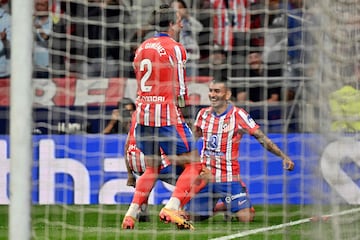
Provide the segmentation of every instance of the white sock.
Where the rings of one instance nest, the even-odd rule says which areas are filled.
[[[134,203],[131,203],[127,212],[125,215],[126,216],[130,216],[134,218],[135,220],[137,217],[138,213],[140,210],[139,205]]]
[[[179,210],[180,206],[180,200],[178,198],[172,197],[171,197],[165,206],[165,208],[169,209],[178,210]]]

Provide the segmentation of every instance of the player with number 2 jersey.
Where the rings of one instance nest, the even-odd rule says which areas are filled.
[[[178,110],[178,106],[183,107],[183,101],[186,101],[187,95],[187,88],[185,84],[185,74],[186,52],[185,48],[166,33],[158,33],[154,37],[147,40],[140,45],[136,52],[135,57],[133,62],[138,86],[137,99],[137,104],[140,109],[137,116],[137,122],[146,126],[167,126],[181,123],[181,115]]]
[[[136,146],[143,152],[146,163],[146,169],[137,181],[136,187],[133,199],[123,221],[122,228],[133,230],[140,206],[147,201],[150,193],[158,177],[161,163],[161,150],[176,165],[184,166],[184,170],[179,177],[171,197],[159,214],[160,220],[166,223],[175,223],[179,228],[194,229],[191,223],[184,218],[179,210],[191,197],[203,187],[206,182],[196,180],[200,175],[206,169],[200,161],[195,145],[192,133],[184,119],[179,108],[184,107],[187,100],[187,88],[185,84],[185,75],[186,51],[184,47],[176,41],[182,28],[180,13],[166,4],[162,4],[154,14],[155,27],[157,31],[155,36],[143,42],[136,51],[133,63],[138,89],[137,96],[136,120],[137,124],[135,130]]]

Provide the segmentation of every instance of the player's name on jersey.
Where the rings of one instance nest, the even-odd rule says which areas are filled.
[[[163,46],[159,43],[147,43],[144,48],[147,49],[154,49],[158,52],[160,56],[165,55],[166,55],[166,51]]]
[[[141,97],[143,101],[150,102],[165,102],[165,97],[161,96],[143,96]]]

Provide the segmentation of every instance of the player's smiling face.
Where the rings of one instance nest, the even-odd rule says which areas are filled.
[[[219,114],[223,113],[226,109],[227,108],[228,100],[230,99],[231,93],[224,83],[217,83],[211,82],[209,86],[209,92],[208,94],[211,106],[216,113]]]

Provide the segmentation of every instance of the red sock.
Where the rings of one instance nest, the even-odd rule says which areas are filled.
[[[191,187],[190,192],[190,193],[185,196],[181,201],[180,207],[183,208],[191,199],[195,194],[199,192],[202,188],[206,186],[208,182],[205,180],[199,177],[197,178],[196,178]]]
[[[194,182],[199,179],[197,178],[202,170],[203,164],[199,162],[194,163],[186,164],[184,169],[182,173],[179,177],[176,184],[172,197],[178,198],[180,201],[182,206],[183,201],[185,201],[189,194],[189,200],[186,201],[189,201],[193,195],[192,192],[195,191],[199,191],[201,188],[198,189],[194,183]],[[193,187],[194,184],[194,189]]]
[[[147,167],[144,173],[137,179],[135,191],[132,202],[138,204],[140,207],[143,203],[147,203],[148,197],[157,179],[158,173],[158,169],[156,168]]]

